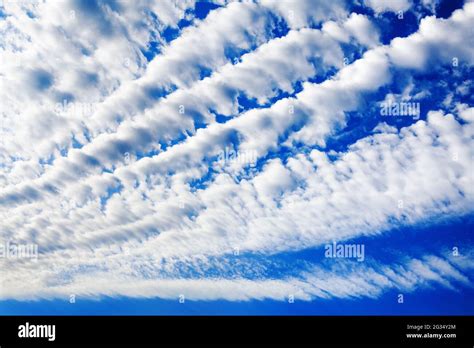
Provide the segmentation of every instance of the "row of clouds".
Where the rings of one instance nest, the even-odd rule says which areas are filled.
[[[343,240],[365,235],[378,235],[401,224],[411,225],[438,218],[470,214],[473,201],[472,150],[474,108],[459,103],[453,112],[431,111],[426,119],[400,130],[381,123],[374,132],[339,153],[325,151],[326,142],[347,126],[347,113],[357,110],[366,95],[392,83],[392,71],[409,68],[423,73],[433,65],[448,65],[455,56],[465,65],[473,65],[472,45],[463,45],[474,16],[474,7],[470,2],[446,21],[431,16],[422,20],[418,32],[406,38],[396,38],[388,45],[380,45],[378,31],[367,16],[348,13],[344,2],[294,2],[228,3],[186,28],[169,44],[162,38],[160,52],[149,64],[139,53],[153,35],[159,37],[166,27],[176,27],[180,17],[192,15],[193,2],[160,3],[151,9],[155,23],[142,23],[138,15],[144,8],[121,4],[82,8],[79,3],[47,3],[27,8],[13,7],[1,22],[5,37],[2,54],[10,62],[1,73],[3,98],[9,102],[2,112],[2,152],[0,208],[2,238],[38,243],[42,253],[37,263],[6,259],[2,261],[1,298],[59,297],[73,293],[87,296],[116,295],[174,298],[181,292],[193,299],[283,299],[291,293],[300,298],[374,296],[389,288],[412,289],[431,281],[450,286],[452,281],[468,284],[469,263],[426,255],[427,265],[416,261],[398,266],[376,264],[365,271],[374,277],[362,280],[358,271],[344,270],[344,276],[334,276],[335,270],[294,270],[295,275],[276,280],[260,275],[256,279],[215,277],[207,279],[205,272],[194,279],[182,279],[177,263],[192,263],[197,256],[211,267],[217,267],[214,257],[226,257],[235,249],[269,255],[315,247],[333,240]],[[60,93],[70,93],[76,101],[93,102],[96,107],[90,115],[59,117],[31,100],[57,102]],[[244,162],[221,163],[216,158],[228,146],[242,153],[254,153],[264,164],[249,171]],[[71,23],[71,11],[78,20],[82,11],[102,17],[83,16],[104,26],[90,33]],[[299,144],[313,149],[307,153],[295,151],[288,160],[266,158],[270,153]],[[352,45],[363,57],[345,66],[343,45]],[[81,74],[86,65],[100,77],[87,77],[84,84],[70,74]],[[258,108],[242,111],[241,94],[255,99]],[[281,19],[287,23],[290,32],[280,38],[273,37]],[[119,62],[131,48],[138,55],[131,65]],[[58,66],[43,52],[61,52]],[[314,75],[326,78],[336,69],[336,73],[321,83],[309,81]],[[159,280],[148,279],[149,274],[170,274]],[[14,59],[19,58],[29,69],[18,69]],[[79,31],[76,42],[69,38],[68,31]],[[206,79],[201,76],[202,69],[212,72]],[[414,280],[404,276],[407,271],[417,275]],[[226,123],[217,122],[216,114],[224,116]],[[295,90],[295,82],[302,82],[302,91]],[[80,53],[65,45],[81,47]],[[71,134],[79,144],[74,150]]]

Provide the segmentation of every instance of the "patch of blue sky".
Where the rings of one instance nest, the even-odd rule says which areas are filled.
[[[143,55],[144,55],[148,62],[152,60],[156,55],[160,53],[160,44],[156,41],[150,41],[147,46],[146,49],[142,49],[141,51]]]
[[[195,17],[201,20],[205,19],[210,12],[221,7],[221,5],[217,4],[207,1],[197,1],[195,5],[194,10]]]
[[[289,33],[290,29],[288,25],[283,19],[276,16],[272,14],[269,14],[273,21],[273,26],[271,30],[271,37],[276,38],[280,38],[285,36]]]
[[[106,205],[108,200],[115,194],[119,194],[122,190],[125,187],[120,183],[119,182],[116,186],[108,187],[105,194],[104,195],[100,197],[100,203],[102,211],[104,209]]]
[[[380,39],[383,44],[390,44],[391,40],[398,37],[406,37],[414,33],[418,30],[419,25],[419,21],[416,15],[412,11],[408,11],[403,13],[402,18],[399,13],[389,12],[385,12],[380,15],[375,17],[372,19],[375,23],[378,28],[382,28],[380,31]]]
[[[52,165],[55,159],[55,158],[54,154],[50,154],[48,157],[44,158],[40,158],[38,161],[38,162],[41,166],[48,165]]]
[[[466,1],[464,0],[440,0],[436,5],[436,16],[440,18],[449,18],[455,10],[462,8],[463,6]]]

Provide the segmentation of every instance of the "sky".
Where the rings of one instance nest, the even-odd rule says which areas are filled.
[[[308,0],[210,1],[0,0],[0,259],[0,315],[474,315],[474,84],[474,1],[409,0]]]

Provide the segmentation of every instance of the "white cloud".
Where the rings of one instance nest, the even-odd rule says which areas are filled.
[[[393,12],[406,11],[412,7],[411,0],[365,0],[364,3],[368,6],[372,8],[376,13],[380,13],[389,11]]]
[[[420,26],[418,31],[407,38],[396,38],[391,42],[390,57],[395,64],[408,68],[421,69],[425,68],[429,64],[436,64],[438,61],[445,65],[454,65],[454,58],[457,65],[472,65],[474,61],[474,57],[472,45],[465,45],[465,38],[470,37],[471,33],[471,24],[474,17],[474,3],[467,3],[462,10],[456,10],[452,15],[449,20],[441,20],[434,17],[426,17],[421,20]]]
[[[379,44],[379,34],[378,30],[366,16],[360,14],[352,13],[347,21],[341,24],[332,21],[328,21],[323,24],[322,29],[323,31],[332,37],[342,42],[348,42],[351,36],[356,38],[360,43],[365,45],[368,47],[374,47]]]

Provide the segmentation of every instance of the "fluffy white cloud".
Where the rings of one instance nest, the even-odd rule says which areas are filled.
[[[369,47],[373,47],[379,44],[379,35],[378,30],[366,16],[360,14],[352,13],[347,21],[341,24],[333,21],[328,21],[323,24],[322,30],[332,37],[342,42],[348,42],[351,36],[356,38],[361,43]]]
[[[434,64],[438,63],[454,65],[458,66],[463,64],[472,65],[474,61],[473,46],[469,44],[465,45],[465,40],[472,37],[472,33],[471,24],[474,18],[474,3],[467,3],[462,10],[456,10],[452,15],[449,20],[441,20],[434,17],[427,17],[422,19],[418,31],[407,38],[395,38],[391,44],[390,56],[394,63],[400,66],[417,69],[425,68],[429,64]]]

